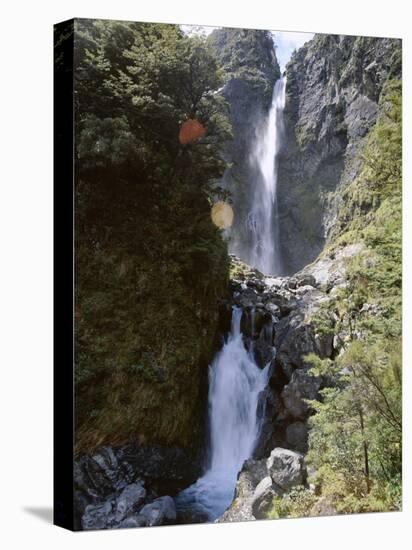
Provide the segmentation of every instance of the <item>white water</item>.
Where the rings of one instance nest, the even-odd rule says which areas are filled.
[[[245,348],[240,330],[241,309],[234,308],[230,333],[221,351],[216,355],[212,364],[209,368],[209,409],[211,444],[211,461],[209,469],[196,483],[180,493],[176,499],[178,510],[183,511],[187,510],[206,516],[210,522],[222,515],[233,499],[237,476],[244,462],[252,454],[259,434],[260,424],[257,415],[258,395],[266,387],[268,367],[262,370],[258,368],[251,354]]]
[[[271,106],[267,118],[262,126],[257,129],[255,147],[251,156],[251,163],[257,176],[253,184],[251,196],[251,207],[246,221],[250,238],[248,245],[249,250],[243,250],[240,255],[251,265],[267,275],[277,274],[281,271],[279,248],[279,240],[277,218],[278,214],[277,203],[278,157],[283,135],[283,114],[285,103],[286,76],[277,81],[274,87]]]

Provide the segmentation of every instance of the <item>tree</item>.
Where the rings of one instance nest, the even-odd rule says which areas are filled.
[[[225,165],[221,155],[222,144],[230,134],[226,103],[216,92],[221,83],[221,72],[206,39],[185,36],[178,26],[170,25],[77,20],[75,39],[76,171],[76,443],[78,451],[90,450],[98,444],[126,441],[129,437],[166,444],[193,445],[200,433],[201,398],[199,381],[212,353],[217,312],[216,301],[226,289],[228,270],[227,249],[220,232],[211,222],[210,201],[214,181],[222,175]],[[189,119],[195,119],[205,130],[197,139],[182,144],[179,140],[180,127]]]

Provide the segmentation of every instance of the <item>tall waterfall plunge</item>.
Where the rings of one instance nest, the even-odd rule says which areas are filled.
[[[278,215],[277,204],[278,156],[281,146],[284,127],[283,120],[283,114],[285,103],[286,75],[275,82],[270,110],[266,119],[256,130],[256,141],[250,158],[251,170],[253,177],[249,184],[249,210],[246,221],[246,230],[247,238],[241,242],[234,235],[232,251],[249,264],[267,275],[276,275],[281,271],[279,247],[279,239],[277,219]]]
[[[181,512],[189,511],[212,521],[222,514],[232,501],[238,473],[243,463],[253,452],[260,429],[260,423],[257,415],[258,395],[267,385],[268,367],[262,370],[258,368],[251,353],[246,350],[240,328],[242,310],[234,307],[230,333],[222,349],[215,357],[209,369],[209,408],[211,451],[211,460],[209,469],[197,482],[180,493],[176,499],[177,508]]]
[[[260,423],[257,416],[258,396],[267,384],[268,366],[262,370],[255,363],[252,351],[246,350],[240,328],[242,310],[234,307],[230,332],[222,349],[215,357],[209,369],[209,408],[211,455],[210,466],[203,476],[176,497],[176,502],[179,512],[212,521],[222,515],[233,499],[237,476],[245,460],[252,455],[260,432]],[[239,240],[232,234],[231,248],[234,253],[267,275],[276,274],[281,270],[277,221],[277,168],[283,130],[283,112],[285,101],[286,77],[275,82],[271,106],[267,117],[256,132],[256,140],[250,159],[250,171],[253,176],[250,180],[249,209],[246,224],[247,239]]]

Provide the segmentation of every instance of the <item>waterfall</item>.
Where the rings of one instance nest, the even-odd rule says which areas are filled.
[[[180,493],[176,499],[177,508],[181,512],[190,511],[212,521],[221,515],[232,502],[238,473],[244,461],[252,455],[259,434],[260,424],[257,414],[258,396],[267,384],[268,367],[262,370],[258,368],[251,353],[246,350],[240,328],[242,309],[233,308],[231,329],[223,348],[218,352],[209,368],[209,407],[211,454],[210,466],[203,476],[194,484]]]
[[[241,243],[235,237],[232,251],[253,267],[268,275],[275,275],[280,273],[281,269],[279,247],[277,196],[278,164],[278,155],[281,148],[284,127],[283,120],[283,113],[285,101],[286,75],[276,81],[273,92],[271,105],[267,116],[263,123],[256,128],[256,139],[250,157],[251,172],[253,176],[249,184],[250,188],[249,197],[249,210],[246,220],[246,228],[247,240]]]
[[[202,477],[176,497],[177,507],[180,513],[212,521],[222,515],[233,499],[237,476],[245,460],[252,455],[261,427],[257,416],[258,396],[267,384],[268,367],[262,370],[255,363],[252,350],[246,351],[240,327],[242,310],[234,307],[230,332],[221,351],[216,355],[209,369],[209,410],[211,453],[210,466]],[[249,196],[249,212],[247,220],[248,245],[235,243],[233,251],[250,264],[266,274],[277,274],[280,270],[280,263],[277,227],[277,199],[276,192],[278,155],[282,139],[286,81],[284,76],[275,83],[271,105],[267,118],[257,131],[255,145],[250,158],[251,171],[254,175]]]
[[[251,159],[257,170],[257,176],[253,190],[251,209],[248,217],[251,240],[250,264],[266,274],[277,274],[280,270],[280,261],[277,216],[277,180],[278,154],[280,150],[283,128],[283,112],[285,100],[286,77],[282,77],[276,83],[274,87],[271,105],[267,119],[261,132],[257,137]]]

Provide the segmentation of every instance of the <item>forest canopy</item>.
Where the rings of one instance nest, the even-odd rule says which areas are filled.
[[[190,373],[201,369],[209,360],[215,333],[216,300],[226,287],[228,268],[227,250],[219,231],[211,222],[210,213],[213,182],[222,175],[225,165],[221,155],[222,143],[231,136],[226,101],[215,91],[222,85],[222,74],[210,46],[203,37],[185,35],[177,26],[104,21],[75,20],[76,204],[76,341],[77,451],[88,450],[105,441],[124,441],[131,435],[149,442],[154,433],[158,442],[188,444],[195,440],[193,417],[198,414],[199,377]],[[193,119],[204,130],[182,143],[178,136],[182,125]]]

